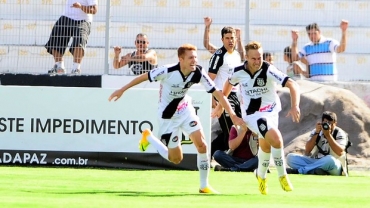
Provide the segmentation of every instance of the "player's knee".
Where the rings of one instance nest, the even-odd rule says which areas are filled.
[[[196,148],[197,148],[198,153],[206,153],[207,151],[207,145],[204,140],[202,142],[198,144]]]
[[[183,158],[181,157],[169,157],[169,159],[172,163],[177,164],[181,163],[181,162]]]

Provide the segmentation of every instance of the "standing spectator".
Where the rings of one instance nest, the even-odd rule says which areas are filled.
[[[212,19],[209,17],[205,17],[204,20],[205,28],[203,40],[203,44],[206,49],[212,54],[214,54],[216,51],[218,47],[217,47],[211,43],[210,42],[210,27],[212,23]],[[241,36],[241,32],[240,28],[235,28],[236,40],[236,49],[239,53],[242,61],[245,57],[245,54],[242,42]]]
[[[135,42],[136,50],[121,57],[119,57],[121,52],[121,47],[115,45],[114,49],[115,57],[114,55],[113,65],[116,70],[128,64],[130,69],[135,75],[139,75],[143,73],[147,72],[157,67],[157,55],[154,49],[148,49],[149,41],[147,35],[142,33],[138,33],[136,37]]]
[[[197,64],[197,48],[190,44],[185,44],[179,47],[178,52],[179,63],[168,65],[160,67],[138,76],[120,89],[116,90],[109,98],[109,100],[116,100],[120,98],[126,90],[145,81],[161,81],[160,96],[158,111],[159,126],[158,133],[159,138],[153,135],[150,129],[147,129],[142,132],[142,138],[139,143],[139,147],[141,151],[145,151],[150,144],[153,146],[164,159],[178,165],[183,158],[181,143],[181,139],[178,138],[180,132],[182,131],[188,135],[198,151],[197,160],[197,164],[200,175],[200,188],[198,192],[208,194],[215,194],[219,193],[209,186],[208,179],[210,163],[207,145],[199,118],[196,114],[190,98],[187,94],[190,87],[194,84],[199,83],[203,85],[207,92],[212,94],[219,99],[220,103],[230,115],[236,125],[243,125],[243,120],[234,113],[228,101],[218,89],[202,67]]]
[[[263,60],[268,62],[269,63],[273,65],[274,61],[274,57],[272,53],[270,52],[264,52],[263,55]]]
[[[224,134],[223,132],[222,134],[222,129],[218,120],[212,122],[212,128],[211,126],[212,135],[216,135],[212,137],[211,148],[211,155],[213,155],[216,150],[227,150],[227,142],[229,131]],[[213,54],[217,51],[217,47],[211,43],[210,42],[210,29],[212,22],[212,18],[210,17],[205,17],[204,20],[205,27],[203,41],[204,46],[209,52]],[[241,31],[239,28],[235,28],[236,40],[236,50],[239,52],[241,60],[244,60],[245,56],[245,54],[242,42],[241,35]],[[215,101],[213,101],[212,107],[216,106],[215,105]],[[216,119],[218,118],[214,118],[212,119]]]
[[[230,75],[232,69],[236,66],[241,64],[241,60],[240,55],[235,49],[236,39],[236,33],[234,28],[230,27],[224,27],[221,31],[221,39],[224,45],[214,53],[210,60],[208,74],[215,83],[218,89],[222,89],[223,85]],[[226,111],[219,118],[219,123],[223,133],[223,141],[224,147],[220,150],[226,150],[230,148],[228,146],[229,134],[232,124],[232,122]],[[239,101],[237,97],[237,88],[234,86],[233,90],[228,97],[228,99],[237,115],[241,117],[240,109],[240,105]],[[214,108],[218,102],[216,98],[212,98],[212,108]]]
[[[342,33],[340,44],[338,41],[331,38],[327,38],[322,35],[319,27],[317,23],[313,23],[306,26],[306,31],[311,42],[307,43],[298,54],[297,44],[298,36],[298,31],[292,31],[292,57],[295,62],[297,58],[307,65],[309,66],[309,70],[310,80],[315,81],[337,81],[336,53],[340,53],[345,51],[346,47],[346,42],[347,37],[346,33],[348,26],[348,21],[342,19],[340,26]]]
[[[347,176],[346,151],[348,140],[348,136],[346,132],[337,126],[337,117],[334,112],[326,111],[322,114],[322,121],[317,122],[314,129],[311,132],[310,137],[305,146],[305,155],[301,155],[294,153],[289,153],[287,156],[287,163],[292,169],[287,169],[288,173],[305,174],[334,175],[338,176],[343,174]]]
[[[45,46],[48,52],[54,57],[55,63],[54,67],[47,72],[51,75],[62,74],[66,74],[63,57],[71,37],[73,40],[70,49],[71,54],[73,54],[73,64],[71,74],[78,75],[82,73],[80,68],[83,57],[91,30],[91,24],[93,20],[93,15],[97,13],[98,7],[98,0],[78,0],[79,2],[75,0],[66,0],[66,5],[64,14],[58,19],[53,28],[49,39]]]
[[[301,80],[299,79],[309,78],[309,76],[306,69],[304,68],[303,63],[302,63],[299,61],[295,61],[293,62],[291,46],[287,46],[284,50],[284,61],[285,61],[289,64],[287,68],[286,73],[289,77],[295,80]]]
[[[300,99],[300,89],[297,83],[268,62],[262,60],[263,49],[259,42],[253,41],[245,45],[246,57],[247,61],[243,64],[236,67],[232,70],[232,74],[229,79],[224,85],[223,92],[225,96],[228,96],[234,86],[238,85],[240,92],[242,118],[246,122],[246,126],[253,132],[257,133],[259,139],[258,162],[258,167],[256,174],[261,194],[267,194],[268,190],[266,182],[267,171],[270,163],[270,156],[272,155],[278,174],[280,185],[284,191],[292,191],[293,187],[287,176],[284,158],[284,150],[283,139],[280,130],[278,129],[279,113],[281,110],[281,104],[280,99],[276,91],[276,85],[279,84],[290,89],[291,107],[287,115],[292,117],[293,122],[299,122],[300,118],[300,111],[299,107]],[[211,116],[221,116],[222,108],[219,104],[213,112]]]
[[[258,149],[258,137],[249,130],[243,129],[234,125],[233,125],[230,132],[229,137],[229,146],[230,148],[227,152],[219,150],[216,151],[213,156],[216,162],[220,164],[215,166],[215,171],[238,171],[253,172],[258,166],[258,159],[257,155]]]

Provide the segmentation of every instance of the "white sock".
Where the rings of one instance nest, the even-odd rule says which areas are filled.
[[[168,148],[157,138],[152,134],[146,138],[148,139],[148,140],[151,145],[153,145],[153,146],[158,152],[162,157],[168,161],[169,161],[168,158]]]
[[[65,68],[64,65],[64,61],[62,61],[54,63],[58,66],[56,67]]]
[[[278,174],[279,177],[283,176],[287,174],[286,171],[284,157],[283,155],[284,153],[283,149],[281,148],[278,149],[271,147],[271,153],[273,157],[274,161]]]
[[[265,179],[266,178],[267,170],[269,166],[270,161],[270,157],[271,153],[262,152],[264,151],[260,148],[259,147],[258,156],[258,165],[257,174],[263,179]]]
[[[200,187],[201,189],[207,187],[208,185],[208,179],[209,173],[210,163],[208,155],[208,153],[198,153],[197,156],[197,164],[200,176]]]
[[[72,69],[80,69],[80,65],[82,64],[74,62],[73,63]]]

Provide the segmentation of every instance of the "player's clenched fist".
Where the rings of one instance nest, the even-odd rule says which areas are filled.
[[[114,52],[117,56],[118,55],[121,53],[121,47],[117,46],[115,46],[114,48]]]

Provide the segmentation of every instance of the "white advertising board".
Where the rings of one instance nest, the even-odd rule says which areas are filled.
[[[147,128],[152,128],[155,135],[158,129],[157,114],[158,89],[141,89],[133,88],[129,90],[116,102],[109,102],[108,98],[114,89],[86,88],[40,87],[0,86],[0,138],[2,150],[32,150],[94,152],[139,152],[138,143],[141,138],[141,131]],[[193,104],[197,111],[204,129],[205,136],[209,143],[211,118],[210,97],[204,90],[189,90],[189,94],[193,99]],[[197,153],[194,145],[182,144],[184,153]],[[147,153],[156,153],[155,149],[149,145]],[[184,136],[184,141],[189,139]]]

